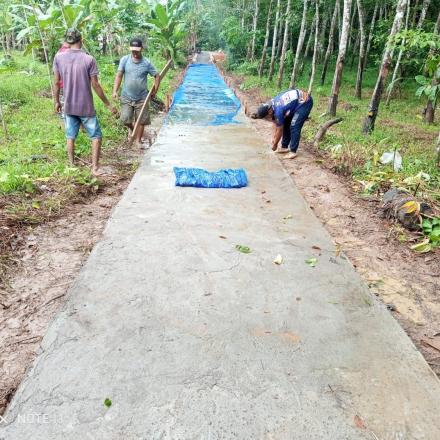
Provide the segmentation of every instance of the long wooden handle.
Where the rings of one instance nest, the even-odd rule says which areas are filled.
[[[152,93],[154,88],[154,85],[149,92],[144,102],[140,112],[137,119],[131,135],[129,139],[129,144],[131,144],[132,143],[139,125],[142,116],[145,110],[145,109],[152,97]],[[169,60],[165,66],[162,70],[159,75],[161,81],[168,71],[172,64],[172,60]]]

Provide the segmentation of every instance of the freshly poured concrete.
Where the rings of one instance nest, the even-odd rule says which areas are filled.
[[[241,115],[242,125],[215,127],[177,125],[164,128],[110,219],[101,242],[95,248],[71,291],[66,305],[53,322],[43,342],[41,352],[5,416],[6,424],[0,424],[0,436],[8,440],[91,439],[168,439],[313,440],[366,439],[397,440],[440,439],[440,383],[401,328],[384,308],[376,302],[344,256],[337,257],[330,237],[303,200],[285,171]],[[213,190],[174,187],[173,166],[198,166],[213,170],[223,167],[246,167],[250,186],[240,190]],[[235,250],[237,244],[249,246],[253,252],[246,255]],[[304,263],[310,256],[318,259],[315,269]],[[272,262],[279,253],[285,261],[279,266]],[[107,397],[113,402],[109,409],[103,405]]]

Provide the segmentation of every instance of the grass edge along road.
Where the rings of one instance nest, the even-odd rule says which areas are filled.
[[[88,165],[90,154],[90,143],[85,132],[79,135],[75,153],[78,158],[77,167],[69,166],[66,155],[64,130],[59,117],[53,110],[53,103],[46,68],[42,63],[16,53],[6,65],[0,66],[0,94],[8,135],[7,140],[3,131],[0,135],[0,225],[3,229],[0,241],[0,256],[7,252],[8,244],[2,241],[13,235],[13,227],[39,224],[60,214],[65,207],[92,193],[96,193],[105,182],[92,176]],[[100,100],[94,95],[94,101],[103,131],[103,140],[102,163],[115,165],[117,175],[122,178],[131,176],[137,168],[137,160],[127,159],[118,148],[126,138],[128,131],[104,107]],[[117,66],[111,57],[102,57],[97,60],[100,73],[100,80],[106,93],[110,97]],[[157,97],[162,100],[171,92],[178,70],[170,70],[163,80]],[[159,70],[166,64],[166,60],[146,53]]]

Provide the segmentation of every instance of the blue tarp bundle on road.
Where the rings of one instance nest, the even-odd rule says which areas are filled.
[[[198,168],[186,168],[174,167],[174,171],[176,178],[176,186],[187,187],[212,188],[239,188],[247,186],[248,182],[247,176],[245,170],[241,168],[239,169],[222,169],[215,172],[211,172]]]
[[[175,93],[173,99],[173,103],[169,115],[169,122],[174,123],[189,123],[199,125],[215,125],[234,124],[238,123],[235,118],[239,111],[241,106],[240,102],[231,89],[227,86],[216,67],[212,64],[192,64],[189,67],[182,83]]]

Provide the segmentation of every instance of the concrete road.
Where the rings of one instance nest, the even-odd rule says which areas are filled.
[[[384,307],[376,302],[343,254],[337,257],[332,240],[298,193],[291,179],[241,114],[241,124],[212,127],[176,124],[165,127],[113,213],[100,243],[96,246],[69,295],[68,302],[50,326],[37,359],[0,424],[0,437],[9,440],[143,439],[336,440],[350,439],[410,440],[440,440],[440,384],[410,340]],[[172,166],[198,166],[213,170],[223,167],[246,167],[250,183],[246,189],[231,190],[175,188]],[[236,245],[250,246],[252,253],[244,254],[237,251]],[[314,268],[304,262],[311,257],[318,259]],[[284,260],[280,266],[272,262],[279,254]],[[106,397],[112,401],[110,408],[103,405]]]

